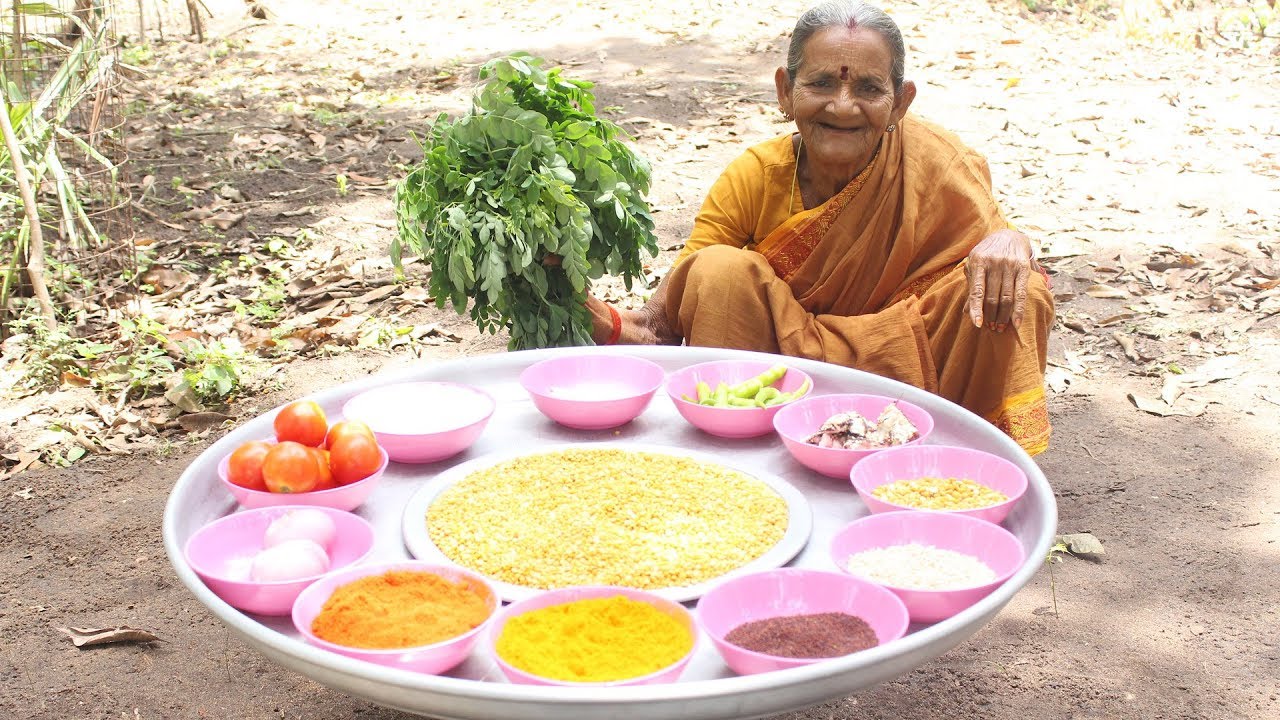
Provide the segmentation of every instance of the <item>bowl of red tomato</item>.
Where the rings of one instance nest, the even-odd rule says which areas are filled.
[[[298,401],[281,408],[273,419],[274,439],[247,441],[221,460],[218,467],[219,478],[240,505],[248,509],[284,505],[315,505],[350,511],[362,504],[377,486],[390,459],[367,425],[357,420],[345,420],[330,425],[322,409],[314,401]]]

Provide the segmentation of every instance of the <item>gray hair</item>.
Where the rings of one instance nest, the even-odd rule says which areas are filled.
[[[864,28],[877,32],[886,40],[890,47],[892,59],[891,75],[895,93],[902,90],[905,74],[905,44],[900,30],[894,20],[880,9],[865,3],[846,0],[829,0],[807,10],[798,20],[790,40],[786,66],[789,82],[793,83],[802,61],[805,46],[812,36],[820,30],[833,27]]]

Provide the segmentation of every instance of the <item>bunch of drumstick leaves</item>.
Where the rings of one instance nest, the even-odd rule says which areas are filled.
[[[585,306],[589,282],[607,273],[622,277],[628,289],[635,278],[643,278],[642,248],[651,256],[657,253],[652,217],[644,196],[650,185],[650,167],[625,144],[620,127],[595,115],[591,83],[562,77],[558,69],[544,70],[542,59],[521,53],[488,61],[478,72],[483,85],[473,98],[471,110],[456,119],[440,115],[421,142],[425,156],[396,188],[398,232],[390,251],[397,269],[404,251],[419,253],[431,269],[429,290],[440,308],[450,304],[460,314],[468,311],[483,332],[510,331],[509,349],[591,345],[591,318]]]

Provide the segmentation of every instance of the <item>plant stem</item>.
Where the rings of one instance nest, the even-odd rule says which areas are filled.
[[[1056,618],[1059,616],[1058,606],[1056,596],[1056,588],[1053,568],[1053,564],[1050,562],[1049,567],[1051,594],[1054,614]]]
[[[4,97],[0,95],[0,126],[19,188],[30,229],[30,241],[28,245],[27,273],[33,288],[33,293],[39,306],[40,313],[50,331],[56,330],[58,326],[55,311],[45,281],[44,245],[35,197],[30,184],[24,159],[10,120],[8,103]]]

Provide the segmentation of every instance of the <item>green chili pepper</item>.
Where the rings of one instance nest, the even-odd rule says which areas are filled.
[[[705,402],[711,396],[712,392],[708,383],[704,382],[698,382],[696,385],[697,402],[701,404]]]
[[[770,400],[775,400],[781,395],[780,391],[773,387],[766,387],[761,389],[754,398],[755,405],[759,407],[764,407],[770,404]]]
[[[780,402],[788,402],[804,396],[809,391],[811,384],[807,376],[801,386],[796,390],[790,393],[786,393],[782,394]]]
[[[762,390],[764,386],[758,378],[733,386],[730,391],[732,395],[740,398],[752,399]]]
[[[712,398],[712,406],[723,407],[728,405],[727,401],[729,394],[729,386],[721,381],[716,388]]]

